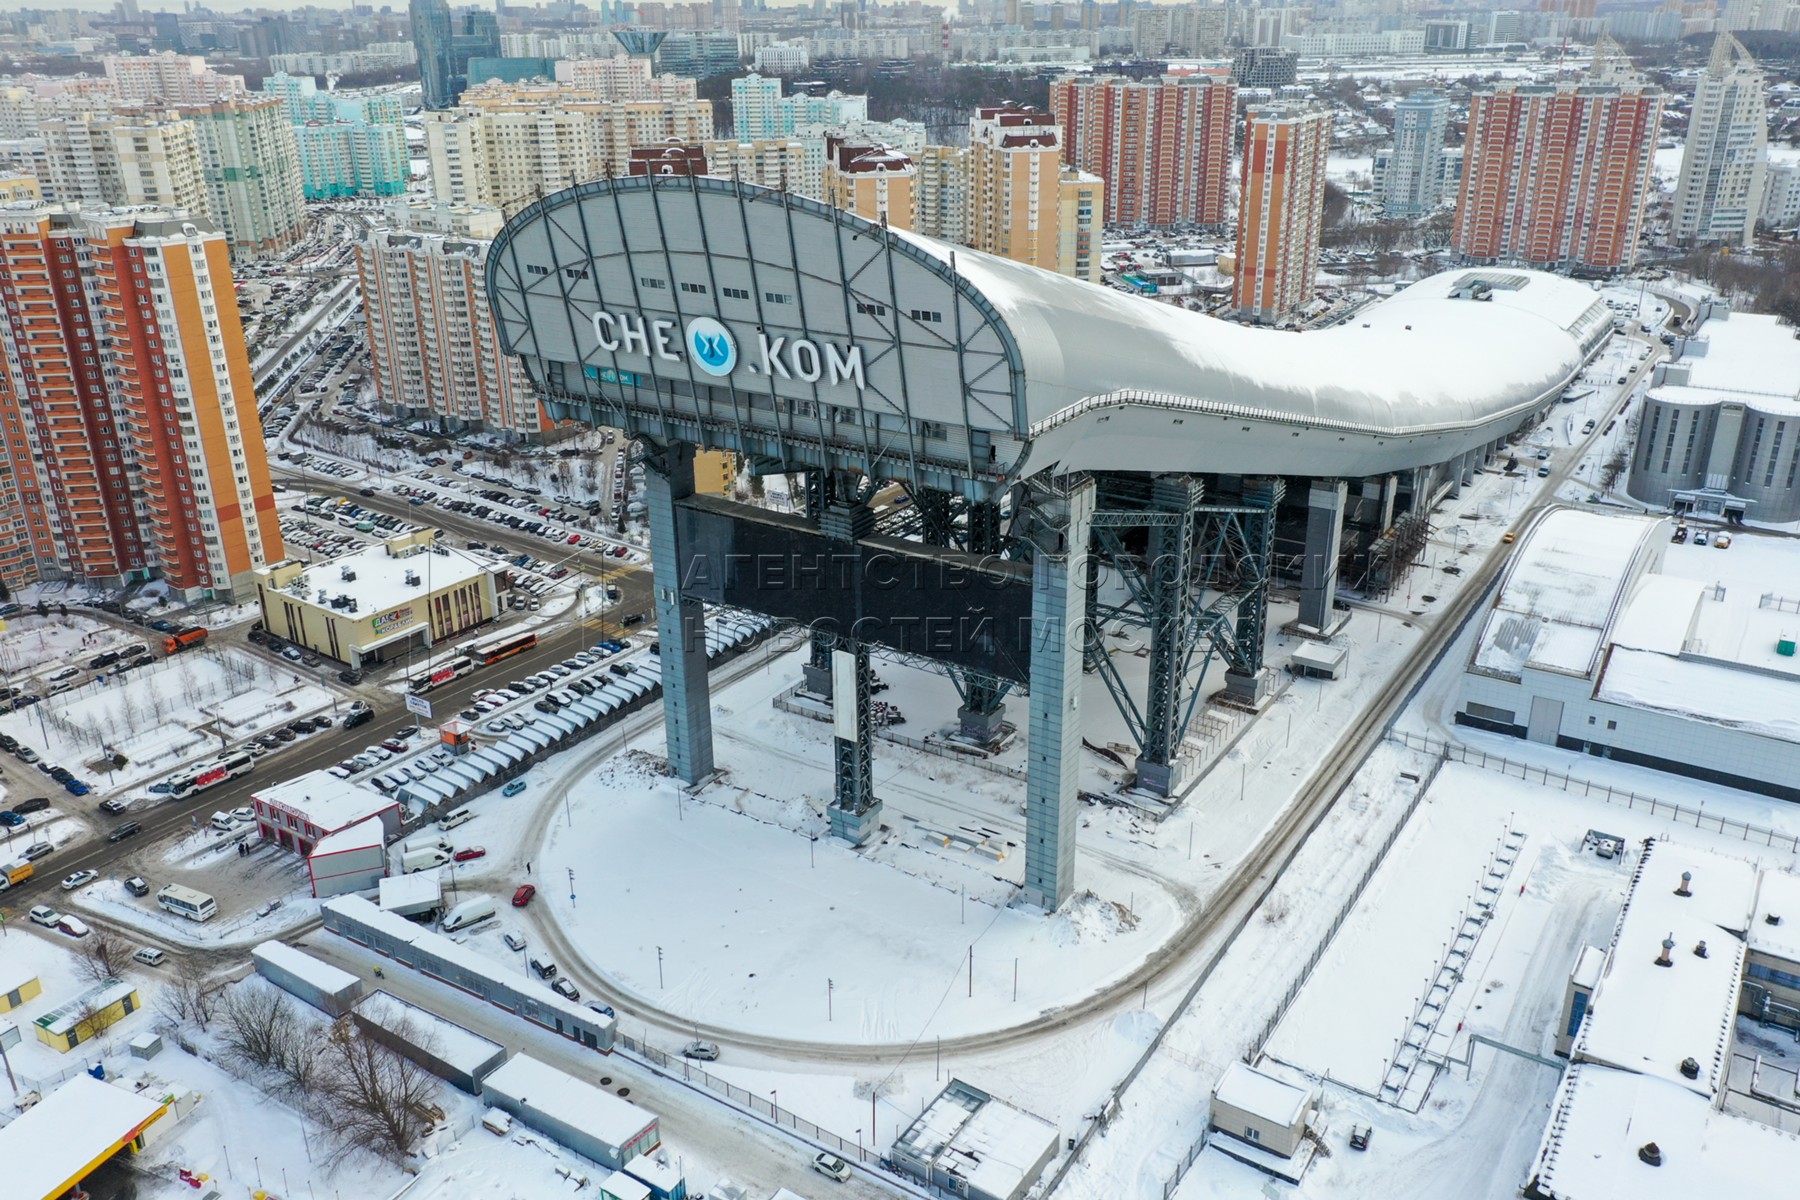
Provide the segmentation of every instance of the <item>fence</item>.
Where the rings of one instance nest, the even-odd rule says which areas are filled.
[[[731,1083],[695,1065],[692,1060],[665,1052],[626,1034],[617,1034],[614,1046],[666,1074],[707,1089],[737,1107],[780,1128],[794,1131],[798,1137],[849,1161],[854,1161],[872,1169],[886,1169],[876,1148],[873,1127],[867,1146],[859,1134],[855,1139],[848,1139],[778,1106],[773,1093],[764,1095]]]
[[[1359,878],[1315,948],[1247,1051],[1246,1062],[1255,1062],[1280,1021],[1296,999],[1344,923],[1362,897],[1367,887],[1416,811],[1442,767],[1444,759],[1440,756],[1435,758],[1403,812]]]
[[[1722,834],[1739,836],[1748,843],[1760,840],[1768,847],[1779,846],[1791,852],[1800,853],[1800,837],[1724,817],[1705,814],[1703,809],[1691,808],[1626,789],[1619,788],[1541,766],[1518,762],[1458,743],[1392,730],[1385,736],[1402,745],[1454,761],[1517,777],[1527,782],[1534,773],[1545,786],[1560,784],[1567,793],[1580,786],[1583,796],[1601,799],[1610,804],[1624,804],[1633,811],[1641,809],[1653,816],[1663,816],[1675,821]]]
[[[1348,916],[1353,911],[1364,892],[1433,783],[1445,760],[1438,756],[1420,781],[1415,793],[1338,911],[1313,951],[1245,1053],[1246,1062],[1254,1062],[1288,1010],[1296,999]],[[1210,1138],[1209,1126],[1188,1150],[1163,1188],[1163,1200],[1167,1200],[1178,1188],[1187,1171],[1205,1148]]]
[[[1760,597],[1759,608],[1770,609],[1792,613],[1800,613],[1800,600],[1780,596],[1773,593],[1765,593]]]

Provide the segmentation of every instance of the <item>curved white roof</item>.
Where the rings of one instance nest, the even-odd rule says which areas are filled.
[[[1471,269],[1442,272],[1361,310],[1345,325],[1300,333],[1242,325],[915,235],[897,235],[949,263],[1000,313],[1026,361],[1028,411],[1034,429],[1069,415],[1094,397],[1127,403],[1129,392],[1243,407],[1274,417],[1384,431],[1419,431],[1480,423],[1560,390],[1611,324],[1602,297],[1585,284],[1542,272]],[[1454,297],[1466,282],[1494,279],[1513,286],[1491,288],[1488,302]]]
[[[1082,470],[1215,472],[1358,477],[1443,462],[1498,440],[1556,398],[1611,330],[1610,311],[1589,286],[1535,271],[1474,269],[1441,273],[1360,311],[1341,327],[1300,333],[1245,327],[914,234],[893,231],[816,203],[725,179],[640,177],[584,184],[532,204],[509,223],[488,256],[489,290],[503,347],[521,356],[555,415],[605,421],[656,441],[682,437],[805,468],[814,462],[949,488],[998,487],[1028,474]],[[736,349],[723,373],[697,363],[683,339],[697,319]],[[661,338],[656,348],[607,333],[642,323]],[[820,375],[828,351],[859,368]]]

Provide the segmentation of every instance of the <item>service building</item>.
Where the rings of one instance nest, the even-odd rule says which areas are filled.
[[[578,1153],[615,1171],[660,1144],[659,1122],[656,1115],[528,1055],[520,1054],[487,1076],[482,1085],[482,1098]]]
[[[255,572],[264,628],[275,635],[357,668],[369,663],[388,661],[433,646],[492,620],[498,612],[496,575],[491,565],[437,545],[435,531],[422,529],[316,565],[290,559]]]
[[[889,1156],[899,1170],[933,1188],[941,1188],[975,1200],[1019,1200],[1034,1186],[1059,1145],[1058,1129],[1046,1120],[1012,1106],[961,1080],[954,1079],[893,1143]]]
[[[333,848],[325,839],[373,818],[378,820],[387,841],[398,834],[402,816],[397,802],[369,788],[334,777],[321,770],[277,783],[252,794],[260,838],[310,858],[323,846],[329,853]],[[339,873],[322,862],[319,867],[331,879]],[[317,889],[321,877],[315,872],[314,883]]]

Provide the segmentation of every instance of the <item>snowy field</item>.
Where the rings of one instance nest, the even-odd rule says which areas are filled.
[[[330,708],[332,693],[305,681],[305,675],[236,648],[203,647],[121,675],[87,683],[21,711],[0,715],[0,730],[38,751],[46,763],[60,763],[89,781],[97,793],[151,781],[299,717]],[[125,767],[110,771],[103,756],[110,749],[128,759]],[[42,632],[52,655],[58,639],[70,636],[66,631]]]

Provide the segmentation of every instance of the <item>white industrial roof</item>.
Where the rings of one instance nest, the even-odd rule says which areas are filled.
[[[1757,393],[1763,396],[1793,398],[1800,389],[1800,341],[1794,337],[1794,329],[1775,316],[1735,313],[1723,318],[1717,311],[1705,323],[1697,340],[1707,344],[1703,353],[1695,354],[1691,348],[1680,361],[1688,365],[1688,382],[1691,387]]]
[[[528,1055],[518,1054],[483,1080],[483,1091],[509,1097],[569,1126],[592,1133],[613,1146],[626,1146],[657,1119],[655,1115],[615,1096],[601,1088],[577,1078]]]
[[[308,857],[315,858],[349,851],[383,847],[385,843],[385,828],[377,817],[371,816],[319,839]]]
[[[437,905],[442,900],[441,884],[435,872],[416,872],[411,874],[385,877],[379,881],[379,907],[385,911],[422,904]]]
[[[1601,976],[1571,1057],[1659,1078],[1710,1099],[1724,1084],[1745,951],[1742,935],[1749,925],[1756,894],[1756,869],[1750,862],[1661,838],[1645,848]],[[1665,937],[1674,940],[1670,967],[1657,965]],[[1690,1057],[1699,1065],[1697,1079],[1682,1076],[1681,1063]],[[1690,896],[1676,895],[1684,871],[1692,874]],[[1708,946],[1705,958],[1694,953],[1701,940]]]
[[[1753,919],[1749,931],[1748,940],[1749,950],[1800,963],[1800,875],[1769,867],[1760,876]],[[1770,917],[1779,918],[1774,924],[1769,921]]]
[[[277,782],[255,792],[254,798],[303,816],[317,827],[330,831],[343,829],[396,806],[393,800],[361,784],[335,778],[322,769],[290,779]]]
[[[331,599],[346,595],[358,603],[355,612],[325,608],[325,612],[365,619],[414,606],[415,611],[405,618],[396,620],[383,633],[384,637],[422,624],[426,618],[424,599],[434,592],[493,572],[492,565],[460,552],[415,552],[404,557],[390,556],[386,542],[376,542],[360,550],[311,566],[299,578],[299,582],[279,591],[316,606],[321,590]],[[418,575],[419,584],[406,583],[408,572]],[[354,581],[342,578],[346,570],[355,575]]]
[[[1531,1171],[1537,1194],[1552,1200],[1695,1200],[1699,1197],[1746,1197],[1772,1194],[1773,1181],[1800,1178],[1800,1138],[1765,1125],[1714,1109],[1707,1100],[1663,1080],[1589,1064],[1574,1064],[1567,1070],[1557,1091],[1547,1129]],[[1662,1153],[1662,1164],[1654,1167],[1639,1160],[1638,1149],[1653,1141]]]
[[[1671,655],[1682,652],[1693,628],[1704,585],[1695,580],[1673,575],[1653,574],[1643,577],[1632,591],[1631,597],[1613,628],[1611,640],[1617,645]]]
[[[252,951],[252,957],[260,963],[265,962],[278,969],[282,970],[327,994],[334,995],[359,985],[357,977],[295,948],[278,941],[270,940],[258,944]]]
[[[86,1167],[150,1122],[163,1107],[162,1102],[80,1073],[0,1130],[0,1162],[5,1164],[7,1195],[31,1199],[56,1196]]]
[[[1282,1126],[1292,1126],[1302,1120],[1312,1094],[1306,1089],[1264,1073],[1239,1061],[1233,1061],[1221,1077],[1213,1092],[1217,1101]]]
[[[1516,551],[1483,628],[1471,662],[1476,668],[1516,676],[1526,666],[1585,675],[1596,665],[1607,629],[1632,583],[1661,549],[1654,539],[1663,523],[1658,520],[1564,508],[1551,510],[1531,528]]]
[[[1673,714],[1716,725],[1791,742],[1800,742],[1800,678],[1790,675],[1771,675],[1718,663],[1618,647],[1611,653],[1594,695],[1604,701]]]
[[[932,1162],[938,1174],[952,1174],[968,1181],[968,1190],[1006,1197],[1018,1190],[1030,1171],[1059,1140],[1056,1126],[954,1079],[902,1136],[915,1154]]]
[[[376,990],[365,997],[354,1006],[357,1014],[374,1025],[392,1032],[406,1031],[406,1039],[426,1047],[432,1055],[460,1071],[471,1074],[483,1067],[504,1049],[502,1045],[473,1032],[433,1012],[409,1003],[382,990]]]

